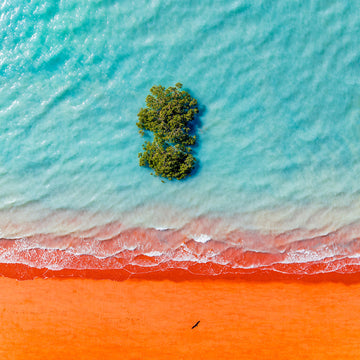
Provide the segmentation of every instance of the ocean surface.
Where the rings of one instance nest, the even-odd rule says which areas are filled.
[[[13,0],[1,2],[0,10],[0,262],[50,270],[117,269],[130,274],[180,269],[196,274],[214,275],[268,270],[299,275],[329,272],[346,273],[360,272],[360,15],[357,1],[329,0],[279,1],[193,1],[53,0]],[[136,126],[138,112],[153,85],[173,86],[178,81],[198,100],[201,110],[195,154],[200,164],[194,176],[184,181],[162,181],[150,175],[149,169],[139,167],[137,155],[143,142]]]

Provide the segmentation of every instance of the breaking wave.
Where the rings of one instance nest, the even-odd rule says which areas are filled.
[[[19,278],[32,278],[34,269],[44,269],[35,276],[49,277],[60,274],[72,277],[84,271],[109,271],[121,278],[137,277],[142,274],[168,273],[172,271],[182,271],[187,277],[202,276],[213,277],[230,275],[235,276],[260,272],[271,272],[300,277],[330,273],[345,274],[354,274],[360,271],[360,228],[357,224],[345,227],[324,235],[294,240],[291,232],[273,235],[250,232],[233,231],[214,238],[209,234],[188,235],[190,225],[180,229],[133,228],[122,230],[121,225],[113,223],[86,230],[64,235],[46,234],[39,234],[18,238],[0,240],[0,263],[4,265],[23,266],[21,274],[15,275]],[[0,274],[7,275],[7,267],[0,266]]]

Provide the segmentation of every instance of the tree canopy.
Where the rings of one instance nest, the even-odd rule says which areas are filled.
[[[174,178],[179,180],[184,178],[190,174],[194,167],[196,162],[195,157],[191,154],[192,150],[191,147],[196,143],[196,136],[191,134],[191,128],[189,123],[193,121],[196,115],[199,111],[196,99],[192,98],[188,92],[181,90],[182,84],[178,83],[173,87],[166,88],[162,86],[153,86],[150,90],[151,95],[146,96],[146,108],[141,108],[138,114],[138,120],[137,125],[142,136],[148,131],[153,132],[153,142],[147,141],[143,144],[143,152],[139,152],[139,162],[140,166],[147,166],[154,170],[156,176],[164,177],[170,180]]]

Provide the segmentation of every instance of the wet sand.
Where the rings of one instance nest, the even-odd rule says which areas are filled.
[[[327,283],[233,281],[215,280],[174,282],[170,281],[133,280],[123,281],[76,279],[40,279],[21,281],[2,277],[0,281],[0,309],[1,319],[0,342],[0,359],[7,359],[156,359],[357,359],[360,352],[360,284]],[[192,330],[192,326],[200,320],[199,326]]]

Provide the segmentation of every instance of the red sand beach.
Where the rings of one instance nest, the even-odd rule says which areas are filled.
[[[0,281],[0,309],[1,319],[0,342],[0,359],[77,359],[250,359],[357,359],[360,352],[360,283],[351,281],[347,283],[326,281],[315,282],[289,281],[259,281],[195,280],[191,281],[143,280],[138,279],[122,281],[84,279],[39,279],[23,281],[2,277]],[[199,320],[199,324],[194,330],[190,328]]]

